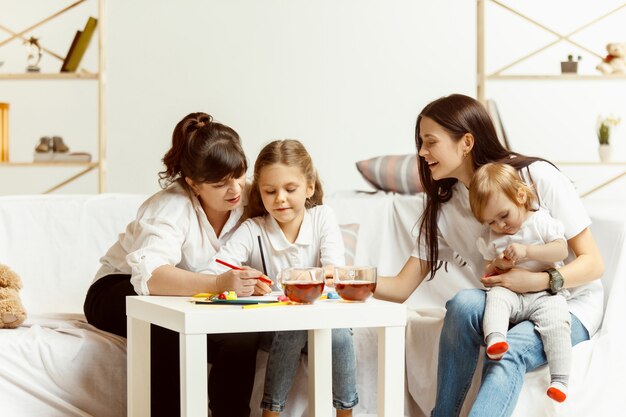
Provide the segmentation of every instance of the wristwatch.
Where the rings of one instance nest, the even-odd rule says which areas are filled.
[[[558,270],[554,268],[549,268],[543,271],[549,273],[549,290],[551,294],[555,295],[563,288],[564,282],[564,278]]]

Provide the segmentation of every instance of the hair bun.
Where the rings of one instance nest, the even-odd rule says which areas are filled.
[[[212,123],[212,116],[209,115],[205,113],[199,113],[197,118],[196,120],[195,127],[199,129],[203,127]]]

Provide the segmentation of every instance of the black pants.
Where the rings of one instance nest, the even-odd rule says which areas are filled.
[[[209,406],[213,417],[248,417],[250,413],[250,399],[254,381],[259,334],[255,333],[241,333],[237,334],[219,334],[207,335],[207,361],[212,364],[208,385]],[[173,417],[180,415],[180,402],[179,333],[152,324],[151,329],[151,416]],[[130,275],[108,275],[97,281],[89,288],[84,305],[84,311],[88,322],[99,329],[127,337],[125,303],[126,296],[136,294],[130,282]]]

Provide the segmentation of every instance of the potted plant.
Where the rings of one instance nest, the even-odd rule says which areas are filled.
[[[610,139],[612,131],[612,129],[620,123],[621,119],[612,116],[604,117],[599,115],[596,131],[599,143],[599,154],[601,162],[606,162],[610,161],[611,157]]]
[[[563,74],[568,73],[577,73],[578,62],[582,60],[582,57],[579,55],[576,60],[574,60],[574,56],[570,53],[567,57],[567,61],[562,61],[561,64],[561,71]]]

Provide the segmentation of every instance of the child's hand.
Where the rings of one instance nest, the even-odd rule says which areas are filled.
[[[258,279],[254,289],[254,291],[253,295],[264,295],[268,294],[272,292],[271,286],[264,281],[260,279]],[[270,281],[271,281],[269,278],[264,275],[262,276],[266,278]]]
[[[493,264],[498,270],[503,271],[507,271],[514,267],[516,262],[506,257],[503,251],[495,260],[494,258]]]
[[[324,269],[324,273],[326,278],[333,278],[335,265],[326,265],[322,268]]]
[[[514,262],[521,261],[527,257],[527,249],[526,245],[516,243],[512,243],[507,247],[503,253],[504,257]]]
[[[335,286],[334,285],[334,265],[327,265],[323,267],[325,276],[325,285],[331,287]]]
[[[238,296],[249,296],[253,294],[258,280],[258,277],[263,275],[262,273],[248,267],[244,267],[240,270],[231,269],[217,276],[216,286],[219,293],[226,291],[235,291]]]

